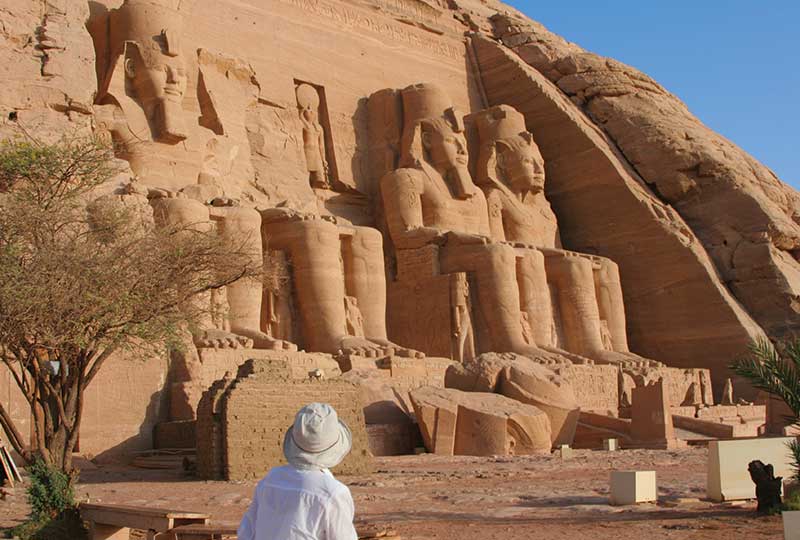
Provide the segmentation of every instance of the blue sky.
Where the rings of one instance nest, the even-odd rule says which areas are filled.
[[[616,0],[605,2],[594,0],[575,0],[568,2],[525,0],[505,0],[552,31],[590,51],[614,58],[642,70],[684,101],[693,113],[707,125],[733,141],[770,168],[784,181],[800,189],[800,39],[800,0]]]

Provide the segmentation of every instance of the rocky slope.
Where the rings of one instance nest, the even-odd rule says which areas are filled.
[[[642,72],[615,60],[594,54],[550,32],[544,27],[499,4],[493,13],[482,12],[485,30],[525,62],[549,79],[604,131],[640,177],[658,198],[676,210],[696,234],[711,257],[724,283],[773,339],[782,339],[796,333],[800,324],[798,297],[800,290],[800,265],[797,258],[800,245],[800,193],[785,184],[769,169],[730,141],[706,127],[679,99]]]

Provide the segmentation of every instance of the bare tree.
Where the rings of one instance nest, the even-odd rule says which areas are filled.
[[[49,144],[29,138],[0,142],[0,358],[30,406],[34,429],[32,448],[48,463],[71,473],[71,457],[78,439],[86,390],[112,354],[125,350],[151,355],[153,348],[181,347],[187,331],[197,324],[211,307],[201,300],[207,293],[241,279],[260,276],[262,261],[254,261],[245,248],[247,238],[235,246],[225,242],[204,224],[155,227],[147,200],[139,196],[139,204],[123,204],[123,197],[97,199],[93,193],[117,174],[112,149],[95,139],[75,137]],[[8,411],[0,404],[0,422],[12,446],[27,459],[32,456]]]

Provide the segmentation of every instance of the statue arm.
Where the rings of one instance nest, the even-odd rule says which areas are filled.
[[[489,192],[487,195],[489,229],[493,240],[498,241],[506,241],[506,238],[504,226],[504,215],[505,211],[501,200],[496,192]]]
[[[442,242],[445,231],[425,226],[422,211],[422,203],[423,185],[421,179],[415,177],[411,171],[398,170],[388,174],[381,180],[381,190],[387,223],[392,240],[397,247],[408,249],[421,247],[432,242]]]

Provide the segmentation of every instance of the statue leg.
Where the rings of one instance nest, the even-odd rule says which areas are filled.
[[[479,306],[483,319],[488,325],[490,344],[481,344],[482,351],[507,352],[523,352],[528,348],[533,346],[525,343],[522,332],[519,290],[516,277],[516,257],[514,248],[501,244],[477,245],[459,245],[452,248],[443,247],[440,257],[441,271],[444,273],[469,272],[476,281]]]
[[[546,347],[555,346],[556,342],[554,334],[553,312],[550,293],[545,266],[545,259],[543,254],[537,250],[525,249],[518,252],[520,256],[517,260],[517,278],[521,300],[521,309],[528,314],[528,319],[531,325],[536,345]]]
[[[153,201],[154,217],[157,226],[190,226],[195,229],[208,232],[213,229],[208,207],[196,200],[185,198],[166,198]],[[210,312],[212,299],[210,293],[200,295],[196,300],[206,313],[198,326],[203,330],[193,336],[195,346],[203,348],[230,348],[249,347],[253,344],[250,338],[234,334],[215,327]]]
[[[357,227],[353,235],[343,240],[342,252],[346,290],[348,294],[356,298],[363,318],[364,333],[368,338],[387,339],[386,320],[386,281],[383,257],[383,246],[382,237],[379,231],[365,227]]]
[[[267,223],[265,227],[266,241],[271,248],[287,252],[291,262],[294,289],[297,297],[303,339],[307,350],[317,352],[354,354],[376,357],[383,353],[383,347],[366,339],[348,335],[345,302],[345,288],[339,228],[333,223],[317,218]]]
[[[594,269],[594,279],[601,319],[606,320],[612,339],[613,349],[618,352],[629,352],[627,337],[625,310],[618,265],[607,258],[599,257],[594,257],[595,262],[599,262],[599,268]]]
[[[318,219],[307,220],[273,222],[265,225],[265,240],[270,248],[285,251],[289,256],[293,280],[293,287],[297,299],[301,330],[305,348],[310,351],[334,353],[338,350],[338,340],[346,331],[346,317],[344,299],[345,292],[340,257],[339,229],[332,223]]]
[[[261,320],[263,279],[244,278],[226,287],[229,310],[228,318],[231,332],[251,338],[256,349],[296,349],[291,343],[274,339],[260,330]],[[224,216],[219,225],[219,231],[222,238],[236,245],[241,245],[257,264],[263,260],[263,249],[261,237],[261,216],[258,210],[234,207],[226,210]]]
[[[565,336],[565,348],[571,352],[587,356],[591,358],[604,351],[601,332],[600,314],[595,290],[592,261],[584,257],[566,253],[547,257],[545,261],[548,278],[556,284],[559,304]]]
[[[350,296],[355,297],[363,319],[364,334],[368,340],[386,348],[384,352],[405,356],[423,356],[419,352],[399,346],[389,341],[387,336],[386,321],[387,288],[383,254],[383,238],[378,230],[366,227],[356,227],[353,234],[342,242],[342,253],[346,290]]]

